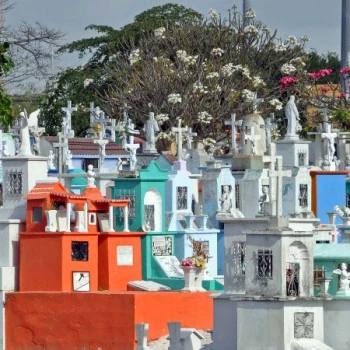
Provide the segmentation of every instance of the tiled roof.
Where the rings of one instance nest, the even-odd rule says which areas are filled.
[[[99,155],[99,145],[95,143],[93,138],[72,138],[68,140],[68,146],[73,155]],[[106,146],[106,156],[116,155],[120,155],[127,156],[130,154],[128,152],[116,143],[110,140]],[[58,142],[58,136],[45,136],[45,138],[48,142],[53,143]]]
[[[59,182],[55,182],[43,182],[37,183],[34,187],[25,197],[27,199],[36,199],[45,198],[49,195],[53,193],[65,194],[69,194],[68,190]]]

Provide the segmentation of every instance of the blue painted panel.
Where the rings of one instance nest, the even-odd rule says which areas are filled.
[[[316,178],[317,184],[316,199],[317,207],[317,211],[316,215],[320,220],[320,222],[325,224],[330,222],[326,212],[333,212],[336,205],[340,206],[345,205],[346,201],[346,176],[343,174],[333,174],[335,175],[325,174],[326,175],[319,174]],[[341,224],[341,220],[337,218],[337,223]]]

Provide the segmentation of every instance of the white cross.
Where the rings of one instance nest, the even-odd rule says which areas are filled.
[[[63,172],[62,167],[63,169],[63,156],[65,153],[66,149],[68,149],[68,142],[67,138],[62,135],[62,133],[58,133],[58,141],[57,143],[53,143],[53,147],[56,148],[58,148],[58,169],[59,173],[61,173]]]
[[[244,140],[250,140],[251,144],[251,147],[252,155],[255,155],[256,153],[255,142],[259,140],[260,140],[261,136],[255,134],[255,129],[256,128],[252,127],[250,129],[250,134],[244,134]]]
[[[99,168],[102,169],[103,167],[104,161],[106,154],[105,150],[106,146],[107,143],[108,145],[108,139],[103,139],[104,134],[102,130],[100,130],[99,133],[99,138],[98,140],[94,140],[94,144],[98,144],[99,146]]]
[[[67,106],[68,107],[62,107],[62,112],[63,110],[66,114],[67,130],[67,137],[74,137],[74,132],[72,129],[72,125],[71,121],[72,113],[73,112],[77,111],[77,105],[76,107],[72,107],[72,105],[71,101],[68,101]]]
[[[183,128],[181,128],[181,119],[179,119],[178,122],[178,127],[172,127],[172,132],[177,133],[177,160],[181,160],[182,158],[182,132],[187,132],[188,128],[187,126]]]
[[[275,143],[271,143],[271,159],[269,173],[270,200],[271,204],[271,210],[270,215],[279,217],[282,216],[283,208],[282,204],[283,198],[283,177],[291,177],[292,173],[291,170],[282,170],[282,156],[276,156],[275,146],[276,147]],[[277,165],[277,169],[275,168]]]
[[[192,144],[193,140],[192,138],[193,136],[197,136],[197,133],[193,132],[192,133],[192,128],[190,127],[189,126],[186,132],[185,131],[185,136],[187,141],[187,145],[186,145],[188,150],[191,150],[192,148]]]
[[[225,120],[225,125],[230,125],[231,127],[231,148],[234,154],[236,151],[236,115],[237,114],[233,113],[231,115],[231,120]]]
[[[264,99],[262,98],[257,98],[257,94],[255,91],[254,95],[255,96],[251,99],[246,100],[249,102],[252,102],[253,106],[253,113],[256,114],[258,113],[258,108],[260,103],[264,101]]]

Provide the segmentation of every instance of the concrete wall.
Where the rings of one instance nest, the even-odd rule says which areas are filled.
[[[132,292],[102,293],[10,293],[6,295],[6,348],[19,350],[38,349],[53,349],[57,350],[78,349],[130,350],[135,348],[135,324],[144,322],[149,324],[149,332],[148,339],[152,340],[168,334],[167,322],[178,321],[182,322],[182,327],[202,329],[212,329],[213,302],[208,293],[154,292]]]

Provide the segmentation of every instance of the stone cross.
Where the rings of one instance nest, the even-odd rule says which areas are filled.
[[[255,155],[256,153],[255,142],[259,140],[260,140],[261,136],[255,134],[255,129],[256,128],[252,127],[250,129],[250,134],[244,134],[244,139],[246,140],[250,140],[251,144],[251,147],[252,155]]]
[[[182,348],[181,341],[181,322],[168,322],[169,333],[170,345],[168,349],[169,350],[178,350]]]
[[[58,164],[57,168],[59,172],[59,173],[63,172],[63,155],[65,154],[65,150],[68,149],[68,140],[64,137],[62,133],[58,133],[58,141],[57,143],[53,143],[53,147],[56,148],[58,148]]]
[[[269,172],[269,176],[270,182],[269,181],[270,190],[270,194],[271,210],[270,215],[279,217],[282,216],[283,208],[282,204],[283,198],[283,177],[291,177],[292,173],[291,170],[282,170],[282,156],[276,156],[275,143],[271,143],[271,160]],[[274,185],[274,180],[277,182]]]
[[[186,130],[185,135],[187,142],[186,146],[188,150],[191,150],[192,148],[192,144],[193,140],[192,138],[193,136],[197,136],[197,133],[193,132],[192,133],[192,128],[190,127],[188,127],[187,132]]]
[[[138,144],[134,144],[134,137],[132,133],[129,138],[129,143],[125,143],[125,149],[129,152],[130,162],[130,170],[133,171],[135,170],[137,161],[136,157],[136,153],[137,149],[141,146]],[[131,124],[132,128],[134,127],[134,124]]]
[[[330,234],[332,238],[332,243],[336,243],[334,244],[338,243],[337,237],[342,235],[340,233],[337,229],[336,225],[333,225],[332,231],[328,234]]]
[[[231,149],[233,153],[236,153],[237,148],[236,143],[236,115],[237,114],[233,113],[231,115],[231,120],[225,120],[225,125],[230,125],[231,127]]]
[[[94,144],[98,144],[99,146],[99,168],[102,169],[103,167],[104,161],[106,154],[105,148],[109,141],[107,140],[109,139],[103,139],[104,134],[102,130],[100,130],[99,133],[99,139],[95,140],[94,139]]]
[[[186,132],[188,131],[188,127],[181,128],[181,124],[182,120],[180,118],[178,121],[178,127],[172,127],[172,132],[177,133],[177,159],[178,161],[182,159],[182,132]]]
[[[253,114],[256,114],[260,112],[258,112],[259,104],[265,100],[263,98],[259,98],[258,99],[257,94],[255,91],[254,96],[252,99],[248,99],[247,101],[252,103],[253,107]]]
[[[146,350],[150,349],[148,345],[147,347],[147,339],[149,327],[149,324],[144,323],[140,324],[135,324],[137,341],[137,346],[135,350]]]
[[[72,105],[71,101],[69,101],[68,100],[67,107],[62,107],[62,112],[63,110],[66,114],[67,132],[67,138],[74,137],[74,132],[72,129],[72,121],[71,123],[72,112],[78,111],[77,110],[77,105],[76,107],[72,107]]]

